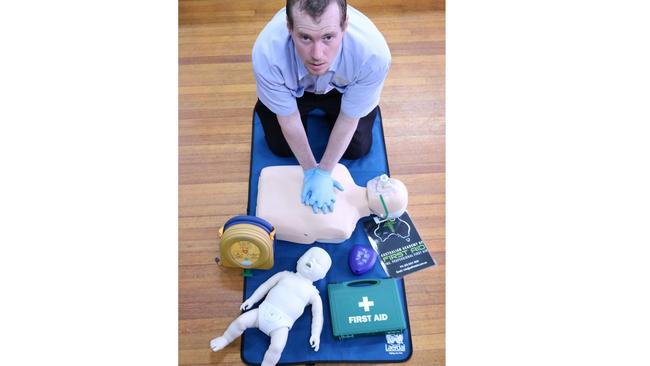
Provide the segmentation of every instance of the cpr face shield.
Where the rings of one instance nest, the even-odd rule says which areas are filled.
[[[408,192],[404,184],[400,181],[384,174],[374,178],[367,183],[367,195],[370,211],[383,219],[395,219],[401,216],[406,210],[408,202]]]

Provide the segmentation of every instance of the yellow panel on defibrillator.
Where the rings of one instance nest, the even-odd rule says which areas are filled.
[[[263,269],[268,269],[272,268],[274,263],[273,252],[274,235],[275,231],[271,225],[265,222],[261,224],[261,219],[251,216],[238,216],[228,221],[219,231],[221,241],[219,246],[220,250],[220,263],[225,267],[241,268],[248,269],[252,268]]]

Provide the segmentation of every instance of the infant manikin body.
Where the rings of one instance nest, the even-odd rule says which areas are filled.
[[[341,243],[351,236],[359,219],[372,214],[391,219],[401,216],[406,209],[408,198],[406,187],[398,180],[382,175],[370,180],[365,188],[356,185],[347,168],[338,163],[332,172],[332,178],[343,186],[343,191],[336,190],[336,200],[333,212],[314,214],[311,207],[300,202],[303,178],[303,169],[299,166],[273,166],[264,168],[261,172],[259,180],[256,215],[270,222],[275,227],[277,239],[303,244],[310,244],[316,241],[327,243]]]
[[[283,271],[275,274],[257,288],[253,294],[240,306],[241,310],[247,310],[266,295],[264,301],[256,308],[242,314],[231,324],[223,335],[212,340],[210,344],[212,350],[216,353],[242,334],[245,329],[255,327],[272,338],[270,345],[263,358],[262,366],[276,365],[287,342],[288,333],[293,324],[302,314],[307,305],[312,304],[312,319],[311,334],[309,342],[314,351],[318,351],[323,323],[322,301],[318,290],[312,283],[325,277],[331,265],[331,258],[326,251],[318,247],[313,247],[305,252],[299,259],[296,268],[296,272]]]

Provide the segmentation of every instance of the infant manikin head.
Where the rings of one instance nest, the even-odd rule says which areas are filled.
[[[296,271],[302,276],[309,279],[313,282],[323,279],[331,266],[332,261],[328,253],[324,249],[317,247],[313,247],[307,251],[298,259]]]
[[[395,219],[399,217],[405,212],[408,202],[408,192],[404,184],[400,181],[384,174],[368,181],[367,186],[367,196],[370,210],[374,214],[382,218]],[[386,217],[386,211],[382,202],[382,197],[388,211],[388,217]]]

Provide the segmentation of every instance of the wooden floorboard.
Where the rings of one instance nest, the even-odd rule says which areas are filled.
[[[239,339],[218,353],[211,353],[208,341],[221,333],[238,314],[242,296],[242,280],[237,271],[226,270],[216,265],[218,229],[230,216],[246,213],[252,108],[256,100],[255,87],[250,60],[250,51],[258,33],[274,13],[284,5],[284,1],[241,0],[237,1],[207,0],[180,0],[179,5],[179,365],[240,365]],[[444,0],[396,0],[362,0],[349,2],[369,16],[385,36],[392,53],[392,66],[383,90],[381,104],[388,155],[392,176],[402,180],[409,189],[409,213],[439,266],[412,274],[405,279],[414,351],[408,365],[445,365],[445,39],[445,19]]]

